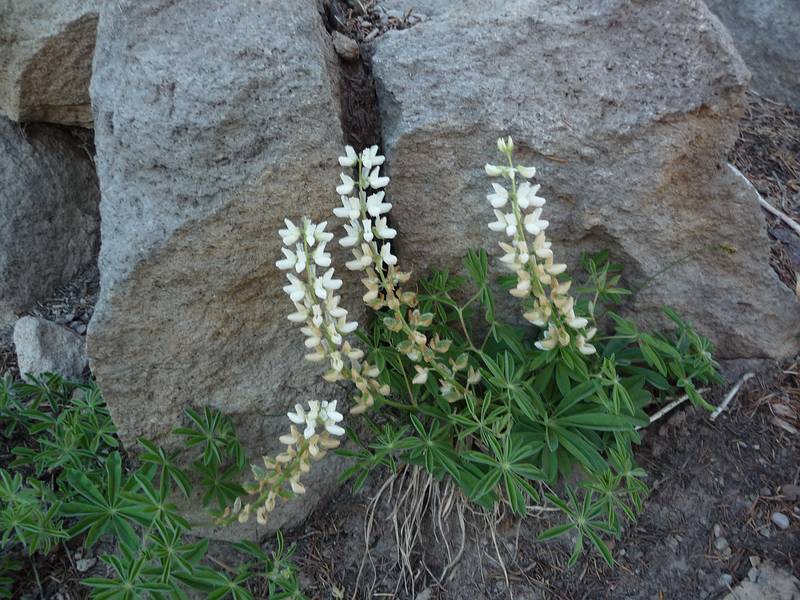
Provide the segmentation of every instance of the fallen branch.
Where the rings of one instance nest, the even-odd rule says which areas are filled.
[[[648,425],[635,427],[636,430],[640,430],[651,425],[656,421],[662,418],[678,406],[687,400],[689,396],[687,394],[671,402],[652,415],[650,417]],[[708,391],[708,388],[704,388],[698,391],[699,394]]]
[[[710,420],[713,422],[721,413],[725,411],[732,400],[736,395],[743,384],[748,380],[754,376],[754,372],[747,372],[737,382],[724,398],[722,402],[710,416]]]
[[[746,176],[733,165],[729,163],[728,166],[734,173],[744,179],[756,193],[760,205],[766,210],[781,220],[799,236],[800,236],[800,224],[796,221],[772,205],[764,199],[752,183],[748,180]]]

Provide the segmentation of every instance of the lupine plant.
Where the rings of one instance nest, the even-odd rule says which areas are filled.
[[[249,541],[233,545],[244,557],[232,573],[221,571],[205,560],[209,540],[190,538],[191,525],[180,513],[174,501],[192,494],[192,481],[199,481],[205,502],[226,505],[244,493],[236,480],[247,463],[230,419],[213,410],[188,411],[189,426],[173,432],[184,437],[186,448],[198,455],[190,471],[183,470],[187,458],[182,451],[169,450],[143,438],[139,466],[127,464],[104,402],[96,385],[69,382],[56,375],[46,374],[15,381],[9,375],[0,380],[0,427],[5,442],[20,441],[11,451],[14,459],[0,469],[0,597],[12,597],[13,572],[25,568],[19,558],[47,554],[60,544],[78,538],[90,549],[103,539],[117,551],[101,556],[108,576],[83,578],[92,598],[108,600],[187,598],[192,590],[206,598],[253,600],[247,582],[261,580],[273,599],[303,599],[291,559],[293,548],[286,548],[279,533],[276,551],[269,553]]]
[[[485,173],[495,180],[487,197],[494,219],[487,227],[500,236],[502,276],[490,280],[488,254],[482,249],[468,251],[463,264],[468,278],[434,270],[416,290],[407,286],[412,274],[401,270],[391,245],[398,232],[388,224],[391,206],[384,193],[390,178],[380,175],[384,160],[375,145],[358,153],[348,145],[338,163],[346,169],[336,190],[342,203],[332,213],[344,221],[345,234],[338,242],[353,253],[345,268],[360,274],[365,291],[363,301],[376,315],[371,324],[361,328],[348,318],[337,292],[341,287],[326,246],[334,239],[325,222],[287,220],[279,233],[285,247],[277,266],[288,273],[285,290],[294,307],[288,320],[301,325],[309,361],[326,363],[325,380],[350,382],[355,392],[348,414],[362,417],[370,434],[363,440],[352,426],[346,429],[336,403],[313,400],[289,413],[290,431],[280,438],[287,450],[252,468],[256,480],[245,487],[250,497],[227,508],[220,521],[246,520],[254,509],[258,520],[265,524],[277,501],[305,492],[301,478],[346,432],[354,444],[338,452],[355,460],[345,474],[359,487],[374,468],[418,465],[438,478],[451,477],[469,500],[488,509],[503,501],[518,515],[526,515],[532,503],[546,503],[562,512],[567,522],[541,533],[544,540],[573,531],[575,543],[570,562],[574,564],[587,542],[594,545],[609,564],[613,561],[604,537],[621,534],[623,520],[634,520],[647,493],[644,471],[635,465],[632,448],[641,441],[637,429],[649,424],[648,409],[679,393],[708,408],[696,388],[719,379],[710,343],[668,308],[664,312],[674,325],[671,331],[651,334],[612,310],[631,294],[620,285],[621,271],[602,253],[581,258],[586,281],[574,286],[565,263],[556,262],[539,186],[533,183],[537,170],[514,163],[512,138],[497,140],[503,164],[486,164]],[[514,313],[501,320],[494,300],[497,280],[520,304],[524,328]],[[578,470],[580,484],[569,486],[564,480]]]

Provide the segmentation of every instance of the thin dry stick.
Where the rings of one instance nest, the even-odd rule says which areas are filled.
[[[689,398],[687,394],[669,403],[651,416],[647,425],[642,426],[638,426],[634,429],[639,430],[649,426],[666,415]],[[698,394],[705,393],[709,388],[703,388],[698,390]]]
[[[753,189],[756,192],[759,203],[764,209],[780,219],[800,237],[800,224],[790,217],[778,209],[773,206],[763,198],[750,181],[733,165],[729,163],[728,165],[733,172],[745,180]]]
[[[713,422],[726,409],[741,387],[745,382],[754,376],[754,372],[748,372],[743,375],[728,393],[725,397],[722,402],[710,416],[710,420]]]

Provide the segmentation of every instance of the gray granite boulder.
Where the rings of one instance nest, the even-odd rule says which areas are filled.
[[[27,316],[18,320],[14,328],[13,339],[20,372],[26,374],[57,373],[68,379],[76,379],[81,377],[87,365],[87,359],[84,339],[75,333],[43,318]]]
[[[654,324],[664,303],[674,307],[716,342],[721,359],[783,357],[798,351],[800,304],[770,268],[764,219],[752,190],[725,166],[725,157],[735,138],[749,76],[726,31],[701,2],[690,0],[623,1],[546,3],[533,0],[451,3],[391,0],[392,8],[416,8],[430,17],[408,30],[388,32],[375,41],[372,58],[391,185],[389,189],[401,265],[422,273],[429,267],[457,269],[468,248],[487,247],[496,255],[498,238],[485,225],[494,218],[484,195],[491,189],[482,165],[499,160],[494,141],[501,135],[513,135],[520,163],[537,166],[555,253],[575,267],[580,250],[610,249],[613,258],[625,264],[628,286],[635,287],[662,273],[637,295],[636,313],[640,320]]]
[[[91,110],[88,92],[98,16],[97,6],[101,0],[4,0],[0,5],[0,111],[14,121],[32,121],[91,127]]]
[[[770,98],[790,105],[800,111],[800,3],[796,0],[760,0],[756,1],[706,0],[707,4],[729,30],[739,51],[752,72],[752,85],[760,93]]]
[[[95,258],[99,239],[99,191],[91,157],[75,137],[55,127],[44,125],[31,125],[24,128],[0,116],[0,241],[0,329],[13,325],[17,315],[68,281]]]
[[[286,411],[297,402],[335,397],[343,392],[326,382],[305,362],[302,335],[286,318],[292,307],[281,288],[286,279],[274,264],[281,257],[279,231],[285,217],[327,219],[335,203],[342,141],[335,56],[315,0],[301,0],[292,4],[195,0],[125,0],[105,2],[101,14],[91,87],[102,201],[101,295],[87,335],[90,361],[123,441],[131,447],[139,435],[170,444],[169,430],[181,423],[185,408],[211,405],[232,416],[248,453],[254,460],[281,447],[276,438],[287,429]],[[335,461],[309,476],[307,496],[284,506],[269,522],[272,528],[301,520],[336,480]],[[346,298],[346,306],[358,317],[358,301]],[[235,537],[241,533],[220,531],[214,535]]]

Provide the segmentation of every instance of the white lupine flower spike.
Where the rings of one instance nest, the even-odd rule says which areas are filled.
[[[537,195],[540,186],[527,181],[535,177],[536,168],[515,165],[512,158],[514,147],[513,139],[497,139],[497,148],[507,158],[508,166],[485,165],[485,171],[489,176],[510,179],[510,190],[497,183],[492,183],[493,192],[486,195],[496,219],[487,225],[493,231],[505,234],[512,242],[499,242],[504,253],[499,261],[516,274],[517,284],[509,293],[522,300],[525,307],[523,317],[536,326],[545,330],[542,338],[534,344],[541,350],[550,351],[559,346],[568,346],[573,340],[578,351],[584,354],[591,354],[597,350],[588,341],[591,337],[583,331],[590,322],[587,318],[574,314],[574,299],[568,295],[570,281],[559,281],[558,276],[567,271],[567,265],[554,262],[551,244],[546,238],[545,232],[549,225],[548,221],[542,218],[545,199]],[[526,234],[534,236],[530,254]],[[512,212],[504,213],[497,209],[507,207],[510,202]],[[517,173],[526,180],[517,185],[515,177]]]

